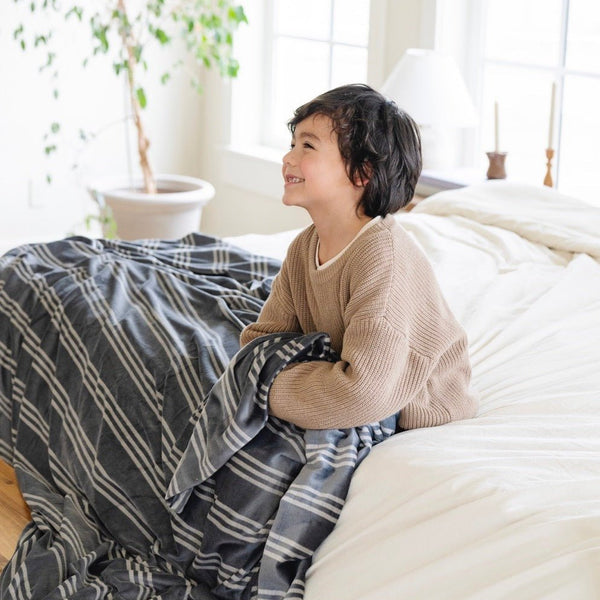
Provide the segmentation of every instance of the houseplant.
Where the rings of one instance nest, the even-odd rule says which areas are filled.
[[[99,57],[105,58],[115,74],[126,78],[130,110],[128,117],[134,122],[137,139],[137,149],[141,180],[133,183],[124,177],[112,178],[110,185],[92,185],[90,189],[101,208],[101,218],[107,226],[115,216],[118,237],[130,239],[141,237],[178,237],[198,225],[202,206],[214,195],[214,188],[206,182],[187,177],[155,176],[148,153],[150,143],[144,122],[144,109],[148,102],[147,90],[141,82],[140,73],[150,71],[148,62],[149,50],[153,46],[164,48],[180,39],[186,59],[195,65],[190,81],[198,91],[202,91],[197,76],[200,67],[218,69],[223,77],[236,77],[239,65],[232,55],[233,35],[238,26],[247,20],[243,8],[233,0],[102,0],[92,3],[52,0],[13,0],[17,4],[26,4],[32,13],[48,12],[87,30],[92,43],[89,57],[83,58],[83,65],[88,66]],[[25,52],[34,49],[44,51],[43,69],[54,69],[57,60],[53,45],[57,31],[51,27],[42,32],[30,32],[25,20],[15,28],[13,36]],[[61,125],[55,122],[51,126],[45,148],[47,155],[57,150],[51,138],[60,132]],[[159,74],[161,82],[166,84],[175,69],[190,65],[181,60]],[[169,214],[179,223],[174,229],[164,228]],[[123,216],[124,207],[135,206],[133,216]],[[113,187],[125,192],[120,199],[112,194]],[[200,189],[199,199],[190,198],[196,188]],[[161,212],[161,205],[168,208],[167,215]],[[58,91],[54,90],[54,96],[59,97]],[[127,222],[134,227],[128,230]]]

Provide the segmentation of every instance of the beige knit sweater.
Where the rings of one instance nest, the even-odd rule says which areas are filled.
[[[306,333],[324,331],[331,336],[332,346],[342,359],[335,363],[316,361],[291,365],[276,377],[269,393],[269,411],[274,415],[303,427],[316,429],[353,427],[380,420],[400,410],[399,428],[407,429],[439,425],[454,420],[473,417],[478,403],[468,389],[471,375],[466,334],[454,317],[445,301],[428,260],[392,216],[388,216],[359,235],[332,264],[317,271],[315,260],[318,237],[314,226],[307,227],[293,242],[257,322],[246,327],[241,334],[242,346],[260,335],[285,331]]]

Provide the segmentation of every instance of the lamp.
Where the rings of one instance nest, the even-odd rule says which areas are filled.
[[[408,49],[382,86],[381,91],[386,97],[395,101],[398,106],[409,114],[420,127],[422,141],[423,167],[427,169],[440,169],[450,166],[452,155],[448,143],[448,135],[452,129],[474,126],[478,121],[475,108],[456,64],[452,57],[432,50],[420,49]]]

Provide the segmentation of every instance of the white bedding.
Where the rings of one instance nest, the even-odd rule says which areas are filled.
[[[335,529],[317,553],[307,581],[306,600],[465,599],[600,599],[600,210],[551,190],[490,181],[479,186],[440,193],[420,203],[411,213],[400,213],[397,220],[411,233],[430,258],[451,307],[468,332],[473,366],[473,386],[480,395],[480,411],[476,418],[439,427],[405,432],[376,447],[354,476],[347,503]],[[234,239],[237,243],[281,257],[292,234]],[[268,238],[274,247],[263,246]]]

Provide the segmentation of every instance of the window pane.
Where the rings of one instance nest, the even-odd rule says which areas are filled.
[[[274,0],[274,20],[275,32],[280,34],[305,37],[316,39],[329,39],[331,27],[331,0]]]
[[[332,62],[332,70],[331,87],[336,87],[344,84],[353,83],[362,83],[366,82],[367,72],[367,49],[348,46],[335,45],[333,49]]]
[[[268,9],[264,16],[274,19],[266,24],[266,35],[273,40],[265,67],[263,103],[259,111],[261,115],[260,143],[285,148],[290,143],[286,124],[298,106],[331,88],[346,83],[367,81],[367,54],[370,0],[271,0],[265,4]]]
[[[334,9],[333,38],[335,42],[339,42],[365,46],[368,44],[369,19],[369,0],[335,0]]]
[[[569,21],[567,55],[567,68],[600,73],[600,2],[596,0],[571,0],[569,11]]]
[[[514,180],[542,184],[545,173],[545,152],[548,142],[548,137],[552,82],[551,75],[541,71],[495,66],[489,66],[485,69],[484,80],[482,134],[480,151],[481,167],[487,169],[487,159],[485,152],[494,150],[494,103],[497,99],[499,106],[499,143],[501,152],[507,152],[506,165],[507,176]]]
[[[489,0],[487,18],[486,54],[488,58],[493,58],[544,65],[555,66],[559,58],[562,8],[562,0]]]
[[[600,80],[586,77],[566,76],[565,81],[559,176],[559,183],[561,191],[583,198],[600,205],[600,197],[598,185],[598,174],[600,170],[600,152],[598,144],[600,137],[600,113],[597,108],[600,104]]]
[[[286,146],[290,142],[286,124],[297,107],[323,92],[328,88],[329,75],[329,43],[283,38],[275,39],[273,61],[273,88],[271,92],[271,115],[269,119],[271,131],[268,135],[280,145]]]

